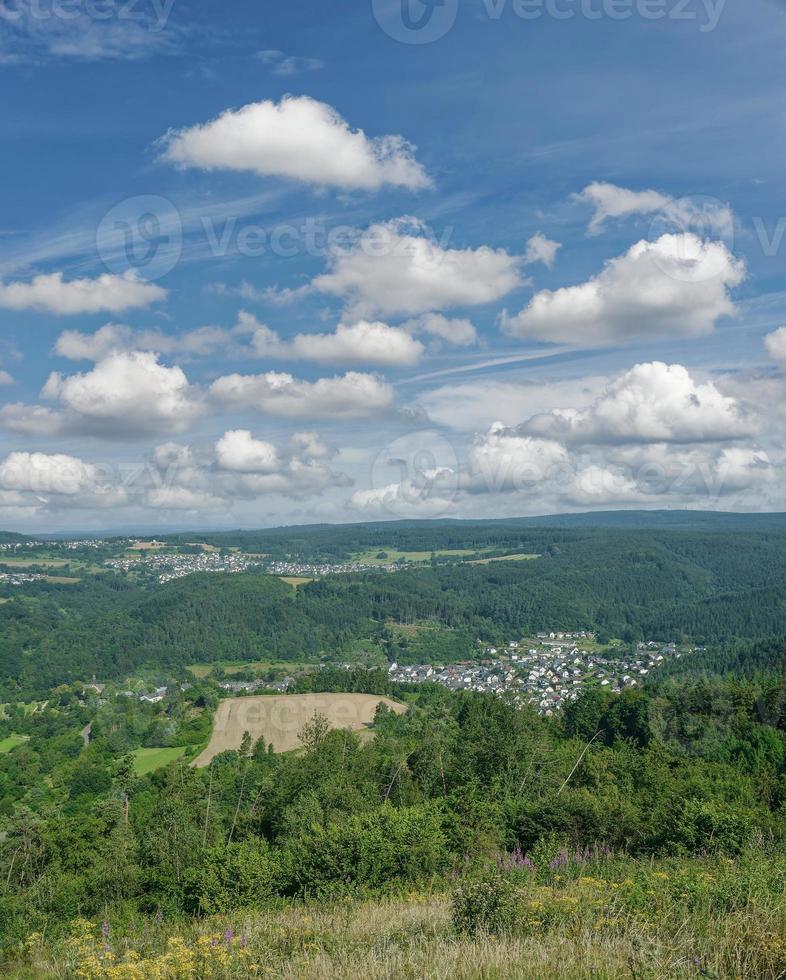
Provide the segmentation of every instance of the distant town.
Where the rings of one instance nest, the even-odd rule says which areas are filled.
[[[106,560],[105,566],[127,573],[143,569],[158,573],[158,580],[161,584],[199,572],[220,573],[240,573],[255,569],[276,576],[313,578],[334,574],[388,570],[388,566],[379,567],[357,562],[327,563],[302,562],[283,560],[270,560],[265,556],[220,552],[206,552],[195,554],[146,554],[142,557],[127,557]]]
[[[652,641],[638,643],[632,656],[626,647],[616,653],[613,647],[595,653],[586,647],[596,645],[593,633],[548,632],[520,641],[511,641],[502,648],[487,647],[481,660],[445,665],[400,665],[393,662],[389,667],[389,679],[398,683],[437,683],[450,689],[513,695],[516,702],[533,704],[542,715],[550,716],[568,701],[576,699],[583,689],[596,685],[617,693],[624,689],[637,686],[669,659],[676,659],[693,650]]]

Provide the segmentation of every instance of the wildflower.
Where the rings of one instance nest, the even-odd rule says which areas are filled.
[[[234,934],[232,928],[228,927],[224,934],[224,939],[227,944],[231,944],[234,938]]]

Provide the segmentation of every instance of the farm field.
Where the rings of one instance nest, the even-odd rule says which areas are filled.
[[[139,776],[143,776],[185,756],[188,747],[182,746],[165,748],[140,748],[133,753],[134,761],[134,771]]]
[[[438,557],[464,557],[481,553],[490,549],[437,549],[433,551],[405,551],[389,548],[372,549],[354,554],[352,560],[364,564],[381,566],[398,561],[406,561],[416,563],[430,561],[432,554]],[[386,557],[382,558],[378,557],[383,552]]]
[[[308,584],[315,580],[312,578],[300,576],[279,576],[280,580],[295,588]]]
[[[11,557],[5,557],[0,560],[0,565],[12,566],[18,568],[42,567],[45,568],[62,568],[76,563],[69,560],[63,559],[34,558],[26,559]]]
[[[204,767],[220,752],[239,749],[246,730],[255,742],[261,738],[265,744],[272,744],[275,752],[291,751],[300,747],[299,732],[317,715],[323,715],[333,728],[348,728],[354,731],[368,730],[372,723],[378,704],[383,703],[394,712],[401,714],[407,710],[406,705],[378,695],[321,693],[323,694],[251,696],[225,700],[220,703],[216,713],[212,735],[207,747],[194,761],[195,766]]]
[[[494,562],[513,561],[525,561],[538,559],[541,556],[537,554],[525,554],[515,554],[498,557],[475,559],[468,562],[468,564],[476,565],[483,564],[489,564]]]
[[[186,668],[196,679],[203,679],[211,674],[216,668],[220,668],[229,676],[249,670],[256,674],[264,674],[270,671],[282,670],[292,673],[315,668],[315,663],[311,661],[255,661],[251,662],[233,661],[220,661],[209,664],[192,664]]]

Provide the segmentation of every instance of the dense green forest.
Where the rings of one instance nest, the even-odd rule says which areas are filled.
[[[40,694],[55,685],[90,678],[117,679],[147,664],[175,669],[197,662],[268,659],[302,661],[336,656],[357,642],[384,649],[384,624],[432,621],[454,631],[456,660],[467,656],[467,639],[498,642],[515,635],[551,628],[596,630],[601,638],[617,637],[627,642],[653,638],[716,646],[786,635],[786,532],[618,531],[503,531],[439,528],[439,548],[505,547],[541,556],[535,560],[475,564],[460,560],[432,562],[387,573],[359,573],[325,576],[294,591],[277,578],[255,573],[217,576],[195,575],[159,586],[108,573],[84,576],[77,584],[31,583],[23,593],[7,591],[10,599],[0,606],[0,657],[3,665],[2,692],[11,700],[20,695]],[[394,531],[396,545],[437,550],[428,527]],[[361,542],[339,527],[334,552],[353,551]],[[450,659],[450,638],[435,638],[435,659]],[[381,535],[381,530],[365,528],[363,534]],[[287,548],[294,549],[298,541],[287,538]]]

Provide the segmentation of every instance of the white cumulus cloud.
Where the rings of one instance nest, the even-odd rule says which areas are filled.
[[[659,215],[679,230],[686,231],[692,228],[700,228],[711,234],[724,236],[733,230],[733,214],[727,206],[715,201],[696,202],[689,198],[678,199],[654,190],[633,191],[607,182],[593,182],[577,195],[578,199],[592,206],[595,210],[588,229],[590,234],[599,234],[608,220],[638,215]]]
[[[97,363],[91,371],[68,376],[57,373],[51,374],[42,391],[42,397],[58,402],[84,423],[88,431],[109,432],[119,434],[170,429],[176,431],[183,429],[201,410],[182,368],[162,365],[154,353],[135,351],[111,354]]]
[[[210,393],[214,399],[230,406],[248,408],[264,413],[293,418],[352,418],[370,415],[390,406],[393,401],[393,388],[376,375],[353,372],[309,382],[285,373],[268,372],[260,375],[232,374],[218,378],[211,386]]]
[[[557,475],[569,465],[569,456],[565,447],[553,439],[539,438],[519,434],[500,423],[494,423],[486,433],[477,436],[468,454],[468,474],[466,488],[474,493],[508,492],[512,490],[536,489],[546,482],[556,479]]]
[[[132,274],[120,275],[104,274],[94,279],[84,278],[65,281],[61,272],[38,275],[29,282],[0,283],[0,307],[16,310],[28,310],[53,313],[59,315],[91,314],[104,312],[118,313],[128,309],[146,307],[167,297],[167,292],[159,286],[142,281]]]
[[[423,345],[404,330],[379,321],[371,322],[363,320],[353,324],[340,324],[332,334],[299,334],[293,339],[292,348],[295,357],[325,363],[356,364],[372,364],[391,367],[413,365],[419,360],[424,351]]]
[[[272,443],[254,438],[249,430],[231,430],[224,433],[216,444],[216,457],[220,467],[227,470],[251,473],[267,473],[276,471],[280,465],[277,449]]]
[[[521,426],[521,432],[571,443],[638,442],[673,442],[684,443],[728,440],[752,435],[756,430],[756,423],[736,399],[723,395],[712,382],[697,383],[683,365],[653,362],[636,365],[611,383],[587,409],[556,409],[533,417]]]
[[[429,177],[415,158],[414,147],[401,136],[393,135],[370,138],[361,130],[353,130],[333,107],[307,97],[285,96],[279,103],[267,100],[228,110],[205,124],[169,132],[163,139],[163,159],[178,166],[253,172],[261,176],[278,176],[320,185],[375,190],[387,185],[415,189],[429,186]]]
[[[703,241],[694,235],[663,235],[656,242],[640,241],[625,254],[609,261],[596,277],[578,285],[536,292],[527,307],[514,316],[503,313],[500,321],[503,330],[511,336],[553,342],[578,343],[595,346],[629,341],[633,339],[674,335],[699,336],[711,333],[718,319],[734,312],[729,290],[744,279],[744,264],[730,253],[723,243]]]
[[[109,323],[92,333],[69,330],[62,332],[55,343],[54,353],[67,359],[98,361],[112,353],[137,350],[153,351],[162,354],[173,354],[177,353],[196,356],[205,356],[228,348],[232,342],[231,333],[218,327],[207,326],[180,333],[168,334],[158,330],[135,330],[126,325]]]
[[[432,312],[423,315],[404,324],[403,328],[415,333],[424,333],[456,346],[470,346],[477,343],[479,338],[475,326],[468,318],[449,318],[441,314]]]
[[[95,489],[98,482],[98,472],[95,466],[84,462],[80,459],[66,454],[47,454],[39,452],[11,452],[0,463],[0,487],[6,490],[25,491],[36,493],[53,493],[71,495]]]
[[[425,226],[414,218],[403,218],[369,227],[350,247],[332,249],[328,261],[329,271],[315,278],[311,286],[320,292],[342,298],[354,315],[366,317],[377,315],[417,315],[441,309],[484,304],[497,300],[521,284],[520,267],[522,260],[502,250],[488,247],[454,249],[443,245],[428,234]]]
[[[290,341],[285,341],[280,335],[246,311],[241,311],[235,333],[250,335],[251,351],[254,356],[348,365],[363,364],[385,367],[407,366],[417,363],[424,351],[425,347],[404,328],[391,326],[383,322],[361,320],[354,323],[341,323],[332,333],[298,334]]]
[[[782,327],[765,337],[765,346],[771,358],[779,362],[786,364],[786,327]]]

